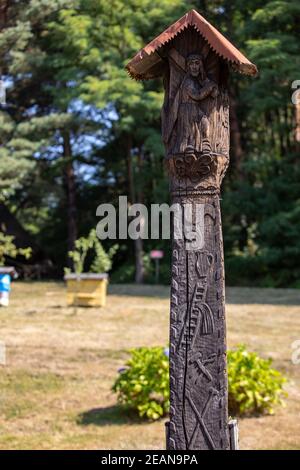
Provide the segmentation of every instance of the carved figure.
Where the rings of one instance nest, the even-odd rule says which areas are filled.
[[[177,123],[173,131],[176,133],[176,143],[174,149],[174,153],[184,153],[189,149],[206,154],[211,152],[211,146],[209,140],[209,120],[205,113],[201,107],[201,102],[210,96],[215,98],[218,92],[217,85],[207,77],[204,66],[201,54],[193,53],[188,56],[186,61],[187,65],[187,72],[180,87],[180,92],[179,105],[177,115]]]

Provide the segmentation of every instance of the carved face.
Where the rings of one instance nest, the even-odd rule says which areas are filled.
[[[193,77],[197,77],[200,76],[201,80],[204,76],[204,68],[202,59],[197,57],[193,57],[188,60],[188,69],[190,73]]]

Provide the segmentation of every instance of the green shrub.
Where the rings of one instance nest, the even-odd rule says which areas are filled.
[[[169,369],[168,350],[161,347],[144,347],[130,350],[131,355],[124,368],[120,369],[120,373],[113,386],[113,391],[118,394],[118,402],[130,409],[135,410],[140,416],[152,420],[157,420],[167,413],[169,408]],[[248,352],[244,346],[240,345],[236,350],[228,351],[228,377],[229,411],[230,415],[244,415],[268,413],[272,415],[274,411],[273,407],[282,403],[282,398],[285,394],[282,387],[286,380],[278,371],[270,367],[272,362],[259,357],[256,353]]]
[[[14,242],[15,237],[10,235],[6,235],[6,234],[0,231],[0,267],[4,266],[5,264],[5,259],[6,257],[15,258],[20,255],[20,256],[24,256],[27,259],[29,259],[31,255],[31,248],[17,248]]]
[[[97,236],[96,230],[92,229],[87,237],[81,237],[75,241],[75,249],[68,252],[69,257],[73,260],[74,272],[79,275],[84,271],[85,262],[89,251],[93,250],[93,258],[91,263],[88,269],[88,272],[93,273],[102,273],[106,272],[110,270],[112,265],[112,259],[118,249],[118,245],[115,245],[106,253],[100,241]],[[69,268],[65,268],[65,274],[71,273],[71,270]]]
[[[154,347],[150,348],[144,347],[130,350],[131,356],[126,364],[126,368],[120,370],[120,374],[113,387],[113,390],[118,393],[118,402],[129,408],[137,411],[140,417],[145,417],[151,420],[157,420],[168,412],[169,404],[169,361],[167,355],[162,347]]]
[[[236,415],[255,414],[261,414],[265,412],[270,414],[274,413],[274,406],[282,404],[282,397],[287,394],[283,390],[283,384],[287,381],[280,372],[271,367],[271,359],[266,360],[258,356],[256,353],[247,351],[244,345],[241,345],[235,350],[228,351],[228,384],[229,406],[230,414]]]
[[[115,268],[111,274],[110,279],[112,283],[121,284],[119,283],[124,283],[126,284],[134,282],[135,278],[135,265],[134,265],[131,260],[130,264],[129,262],[124,263],[121,265]]]

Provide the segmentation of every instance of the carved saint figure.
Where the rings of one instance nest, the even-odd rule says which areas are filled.
[[[205,113],[201,108],[201,102],[209,96],[216,97],[218,92],[216,83],[209,79],[205,72],[202,55],[198,54],[190,54],[187,58],[187,72],[180,87],[180,94],[177,118],[175,152],[178,153],[185,152],[187,148],[198,152],[211,153],[211,148],[209,140],[209,120]]]

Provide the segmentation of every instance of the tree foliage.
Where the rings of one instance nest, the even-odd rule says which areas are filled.
[[[32,0],[12,1],[4,0],[0,39],[1,72],[7,86],[7,105],[0,108],[0,185],[1,199],[33,235],[61,272],[78,236],[86,236],[96,224],[95,216],[96,208],[102,202],[117,203],[119,195],[127,194],[130,202],[156,203],[168,202],[168,179],[163,168],[164,153],[160,133],[160,111],[163,98],[162,81],[134,82],[123,68],[136,51],[189,9],[196,8],[256,63],[260,73],[257,79],[248,79],[232,73],[230,86],[232,119],[231,167],[224,183],[223,194],[223,211],[227,281],[236,284],[255,284],[267,286],[300,286],[299,200],[299,143],[295,138],[295,107],[291,101],[291,83],[298,78],[300,56],[299,5],[297,1],[227,0],[220,1],[146,0]],[[146,240],[144,244],[123,240],[115,258],[115,265],[123,280],[131,280],[135,269],[143,266],[145,280],[151,280],[151,264],[142,262],[152,248],[162,248],[167,255],[162,266],[165,281],[168,281],[169,241]]]
[[[13,259],[20,255],[26,258],[30,258],[31,253],[31,249],[29,248],[17,248],[14,242],[14,237],[12,236],[6,235],[2,232],[0,232],[0,267],[4,266],[5,265],[6,257],[13,258]]]

